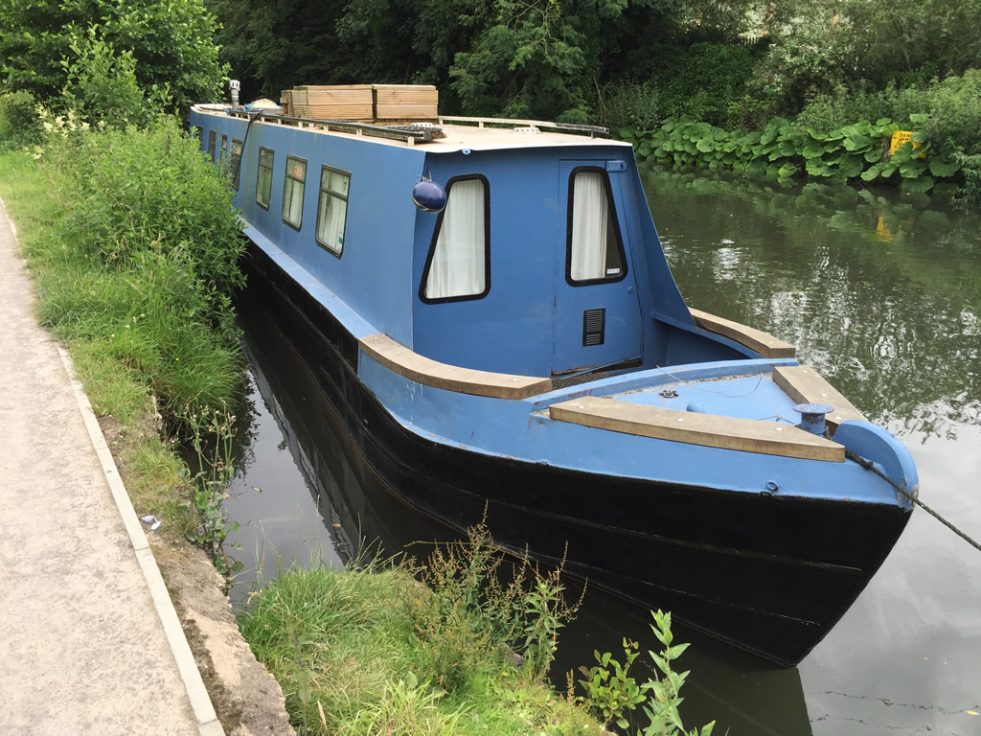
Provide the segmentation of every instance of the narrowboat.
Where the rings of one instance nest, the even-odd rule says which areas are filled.
[[[687,306],[673,278],[657,235],[631,146],[605,137],[603,129],[533,121],[441,117],[431,121],[357,122],[297,117],[266,111],[197,104],[189,115],[210,158],[229,169],[249,246],[247,268],[283,310],[284,329],[303,344],[319,383],[359,451],[359,473],[403,502],[461,532],[485,515],[497,543],[550,564],[565,558],[567,572],[648,606],[668,609],[688,624],[785,666],[798,663],[839,620],[886,558],[910,517],[919,482],[910,454],[892,434],[872,423],[816,372],[797,360],[794,347],[770,335]]]

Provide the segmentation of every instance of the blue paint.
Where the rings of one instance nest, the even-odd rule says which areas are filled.
[[[839,499],[889,505],[898,504],[890,485],[857,464],[805,460],[645,438],[549,420],[548,405],[584,395],[615,397],[622,401],[735,417],[797,424],[794,402],[771,380],[773,367],[797,365],[794,359],[766,360],[746,347],[696,327],[669,270],[647,203],[631,147],[615,144],[440,150],[348,135],[327,134],[259,121],[248,129],[235,201],[246,223],[245,234],[358,339],[381,331],[417,353],[444,363],[495,372],[545,376],[634,360],[636,365],[519,402],[475,396],[429,387],[395,373],[361,352],[357,374],[397,421],[416,434],[447,446],[575,470],[717,489],[724,492]],[[485,179],[489,193],[489,290],[479,297],[426,304],[419,290],[439,216],[416,207],[412,194],[426,177],[442,187],[453,178],[476,175]],[[600,283],[574,286],[566,278],[570,174],[583,165],[603,172],[608,179],[624,253],[625,277]],[[886,431],[865,422],[845,422],[833,439],[878,465],[888,477],[907,488],[916,488],[916,472],[906,449]],[[343,252],[338,256],[315,242],[321,166],[351,174]],[[287,154],[307,161],[302,224],[295,230],[281,220]],[[190,122],[202,129],[202,149],[207,150],[209,132],[245,140],[247,121],[195,109]],[[269,209],[255,202],[259,146],[275,151]],[[605,336],[601,345],[583,346],[584,310],[605,309]]]

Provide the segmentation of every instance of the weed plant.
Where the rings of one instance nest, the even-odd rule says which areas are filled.
[[[381,564],[344,572],[321,569],[289,571],[252,596],[240,619],[242,631],[258,658],[268,666],[283,687],[291,717],[300,734],[494,734],[600,734],[602,728],[578,704],[555,695],[542,679],[556,647],[558,627],[576,608],[563,602],[559,573],[540,574],[526,560],[505,558],[493,551],[485,527],[476,528],[465,543],[438,547],[421,570],[411,563]]]
[[[47,135],[44,147],[0,155],[0,191],[19,227],[22,247],[34,275],[40,320],[67,343],[95,409],[109,432],[116,456],[138,512],[157,514],[164,522],[164,532],[180,536],[217,525],[215,519],[194,518],[209,504],[197,504],[191,475],[162,433],[176,431],[179,437],[190,437],[194,416],[208,416],[238,403],[242,382],[242,361],[229,293],[244,282],[237,263],[242,247],[236,216],[231,208],[228,183],[200,153],[198,141],[182,133],[176,120],[161,118],[145,129],[102,130],[82,124],[75,116],[47,117],[42,119]]]

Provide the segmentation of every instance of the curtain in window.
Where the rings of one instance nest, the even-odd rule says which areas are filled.
[[[321,242],[336,253],[340,254],[343,248],[347,202],[343,199],[326,192],[322,192],[320,203],[319,221],[320,225],[318,236]]]
[[[574,178],[570,276],[573,281],[582,281],[605,278],[609,217],[609,211],[603,176],[600,172],[583,171],[576,173]]]
[[[481,294],[485,289],[486,280],[485,267],[485,185],[481,179],[456,181],[451,186],[425,288],[425,296],[430,299],[438,299]]]

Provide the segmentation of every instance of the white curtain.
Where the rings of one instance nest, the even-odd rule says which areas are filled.
[[[319,220],[320,224],[318,236],[323,244],[339,255],[343,251],[347,201],[328,192],[321,192]]]
[[[575,174],[574,181],[571,250],[571,278],[575,281],[582,281],[605,278],[609,213],[603,175],[599,172],[582,171]]]
[[[435,299],[481,294],[485,289],[486,280],[485,267],[485,198],[484,181],[477,179],[454,182],[451,186],[425,288],[426,298]]]
[[[286,192],[284,197],[283,210],[283,218],[288,222],[297,227],[301,226],[302,211],[304,191],[304,182],[290,178],[286,178]]]

